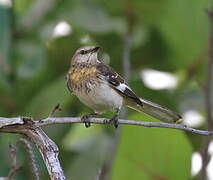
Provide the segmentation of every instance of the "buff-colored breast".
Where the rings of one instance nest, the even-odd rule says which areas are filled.
[[[92,68],[87,68],[77,69],[71,70],[70,74],[70,78],[73,83],[78,83],[80,81],[88,79],[96,75],[97,71],[95,67],[90,67]]]
[[[87,82],[91,81],[92,80],[96,77],[97,73],[97,71],[95,67],[89,67],[91,68],[84,67],[86,68],[80,68],[70,69],[69,74],[68,72],[69,79],[69,83],[71,83],[72,90],[74,91],[74,92],[82,89],[83,88],[87,88]]]

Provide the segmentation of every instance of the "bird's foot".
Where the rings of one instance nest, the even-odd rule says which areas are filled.
[[[91,113],[93,114],[88,114],[81,117],[81,121],[85,123],[85,127],[88,128],[91,126],[90,119],[92,117],[97,116],[97,114],[95,113]]]
[[[115,128],[118,128],[118,115],[116,115],[110,119],[110,122],[113,123]]]

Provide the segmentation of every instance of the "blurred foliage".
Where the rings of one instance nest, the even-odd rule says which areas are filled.
[[[90,44],[97,44],[103,47],[100,58],[107,62],[122,75],[124,73],[122,68],[123,40],[125,35],[130,32],[132,37],[131,56],[131,75],[129,83],[132,88],[138,95],[183,113],[189,109],[197,109],[205,118],[203,99],[203,88],[205,80],[208,42],[208,20],[205,11],[209,6],[210,0],[108,0],[39,0],[35,1],[29,0],[14,0],[11,6],[0,5],[0,112],[2,117],[25,116],[31,116],[36,120],[47,117],[54,105],[60,102],[63,110],[57,116],[79,116],[91,111],[81,104],[79,100],[70,94],[66,87],[65,76],[68,70],[71,56],[78,47]],[[198,136],[166,129],[148,129],[140,127],[123,127],[121,134],[121,138],[116,151],[115,159],[112,169],[112,180],[139,179],[190,179],[191,158],[192,152],[199,151],[201,138]],[[58,145],[60,150],[60,158],[67,177],[80,180],[95,180],[107,160],[114,157],[110,149],[116,130],[108,126],[93,125],[91,129],[86,129],[81,125],[56,125],[44,129]],[[168,90],[154,90],[145,86],[139,74],[144,67],[173,73],[178,77],[179,81],[178,87]],[[8,144],[20,136],[12,134],[0,134],[0,155],[1,159],[0,170],[0,176],[6,176],[10,167],[9,163]],[[18,160],[25,168],[18,174],[16,179],[30,179],[29,169],[27,165],[24,150],[20,149]],[[54,36],[55,29],[60,22],[66,22],[70,27],[70,33],[60,36]],[[156,121],[148,116],[130,110],[128,118],[137,120]],[[40,156],[36,151],[42,179],[48,179],[47,171]]]
[[[163,129],[143,129],[142,131],[140,127],[135,128],[129,127],[124,127],[122,133],[121,137],[121,141],[118,148],[118,153],[116,157],[115,166],[113,173],[113,179],[141,179],[145,180],[152,179],[188,179],[190,176],[190,156],[192,152],[192,148],[189,141],[184,134],[184,132],[179,132],[171,130],[166,131]],[[151,118],[147,117],[143,115],[132,115],[128,118],[139,120],[147,118],[150,121],[155,121]]]

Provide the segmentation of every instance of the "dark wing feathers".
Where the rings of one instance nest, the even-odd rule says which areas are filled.
[[[97,70],[99,70],[101,74],[105,77],[106,77],[109,82],[110,83],[116,86],[117,86],[121,83],[125,83],[124,79],[120,76],[110,67],[102,63],[99,63],[97,66]]]
[[[123,94],[134,100],[136,103],[142,106],[143,106],[143,103],[141,101],[135,94],[131,89],[127,88],[125,89]]]
[[[141,101],[135,94],[128,86],[124,79],[118,74],[110,67],[102,63],[101,62],[98,66],[97,64],[97,69],[100,73],[108,82],[111,86],[113,88],[124,97],[132,99],[133,101],[142,106],[143,106],[143,103]]]

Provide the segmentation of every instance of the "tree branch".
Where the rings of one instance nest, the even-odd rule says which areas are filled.
[[[9,172],[7,177],[4,177],[0,178],[0,180],[12,180],[16,175],[19,170],[20,172],[21,166],[17,164],[16,157],[16,148],[11,145],[10,146],[10,154],[11,168]]]
[[[39,126],[37,126],[37,123],[30,118],[24,118],[18,117],[20,118],[0,118],[0,132],[15,133],[23,134],[27,136],[38,148],[46,165],[48,172],[50,176],[51,180],[65,180],[65,177],[58,158],[58,148],[56,144],[47,136]]]
[[[41,127],[55,124],[76,123],[83,123],[80,117],[49,117],[45,119],[38,121],[34,121],[30,118],[25,117],[21,118],[22,117],[12,118],[6,118],[0,117],[0,132],[13,133],[23,134],[27,136],[38,148],[42,156],[48,170],[51,180],[66,180],[58,158],[58,148],[56,144],[44,133]],[[182,130],[196,134],[204,135],[208,136],[213,135],[213,131],[208,131],[196,129],[180,124],[174,124],[158,122],[150,122],[130,120],[119,119],[117,124],[132,125],[148,127],[153,127],[168,128],[173,129]],[[92,118],[89,122],[96,124],[111,124],[114,123],[109,120],[111,119],[99,118]]]
[[[34,180],[40,180],[40,176],[38,167],[37,165],[35,156],[33,152],[32,146],[29,140],[25,138],[21,138],[17,140],[14,149],[15,147],[15,151],[17,151],[18,147],[21,145],[23,146],[25,150],[29,157],[30,163],[29,163],[31,167],[31,170],[33,177]]]
[[[213,8],[212,8],[206,13],[208,13],[209,23],[209,51],[208,68],[206,80],[205,92],[205,100],[207,119],[207,130],[212,131],[213,129]],[[203,140],[203,144],[201,149],[202,159],[202,163],[203,165],[200,174],[199,179],[207,179],[207,173],[206,169],[210,161],[211,156],[208,153],[208,148],[210,143],[212,139],[210,138],[206,138],[204,139]]]
[[[148,127],[155,127],[166,128],[182,130],[190,132],[195,134],[206,135],[206,136],[213,135],[213,131],[208,131],[196,129],[189,127],[185,125],[179,124],[174,124],[159,122],[151,122],[141,121],[129,120],[119,119],[117,124],[132,125]],[[81,120],[81,118],[75,117],[51,117],[49,118],[44,119],[41,121],[36,121],[35,124],[40,127],[49,125],[54,124],[74,123],[83,123]],[[100,118],[94,118],[90,119],[91,124],[92,123],[99,124],[111,124],[114,123],[109,120],[111,119]]]

